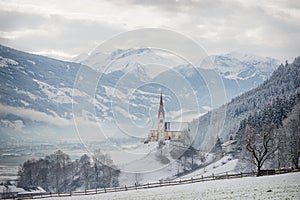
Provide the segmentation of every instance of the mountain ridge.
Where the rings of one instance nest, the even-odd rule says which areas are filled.
[[[62,61],[43,56],[36,55],[16,50],[0,45],[0,51],[1,92],[0,101],[2,107],[0,115],[1,127],[0,125],[1,132],[6,138],[11,136],[15,138],[31,137],[29,132],[35,132],[35,135],[40,135],[42,139],[44,134],[50,135],[57,132],[59,133],[53,135],[58,135],[64,131],[67,135],[77,135],[72,126],[74,115],[74,107],[82,105],[76,114],[80,119],[89,123],[95,123],[91,132],[97,132],[96,123],[102,124],[105,120],[112,121],[114,116],[113,112],[123,117],[121,113],[130,112],[127,118],[132,118],[136,124],[146,125],[146,128],[142,130],[144,138],[147,136],[147,132],[154,124],[152,117],[156,111],[157,100],[159,95],[161,86],[157,84],[146,85],[138,88],[132,88],[135,82],[143,83],[153,76],[149,72],[147,66],[134,60],[127,60],[119,62],[120,66],[110,72],[102,74],[89,67],[82,64]],[[158,84],[162,80],[166,80],[171,84],[176,77],[180,74],[183,83],[187,81],[201,103],[200,108],[202,113],[207,111],[209,107],[209,93],[203,79],[199,78],[196,69],[190,66],[183,65],[174,67],[175,71],[169,70],[159,72],[158,76],[154,79]],[[166,108],[169,113],[180,113],[176,116],[168,115],[170,119],[182,120],[182,111],[192,116],[195,115],[189,107],[183,108],[181,112],[177,112],[180,105],[177,96],[165,87],[164,92],[166,104]],[[231,86],[235,80],[224,79],[229,94],[231,90],[236,92],[229,96],[237,96],[236,89],[237,85]],[[120,58],[125,53],[127,58],[131,56],[136,57],[136,54],[129,50],[125,51],[119,50]],[[80,82],[82,77],[78,72],[83,72],[91,77],[83,79],[80,86],[74,88],[75,83]],[[126,96],[130,90],[133,96],[123,102],[121,97],[118,97],[114,94],[121,94]],[[136,50],[140,56],[148,53],[155,54],[149,49]],[[122,62],[133,66],[133,70],[126,71],[122,70],[126,65],[122,65]],[[154,61],[159,62],[161,56],[157,55],[153,58],[149,57],[145,61]],[[40,132],[40,128],[48,123],[52,124],[46,129]],[[113,56],[118,57],[118,52],[115,52]],[[69,128],[61,128],[64,124]],[[14,137],[14,132],[18,132],[17,136]],[[205,75],[205,69],[200,72]],[[125,103],[130,103],[127,109]],[[119,130],[109,129],[113,132]],[[92,80],[98,81],[97,85]],[[18,127],[17,130],[11,127]],[[116,100],[113,105],[112,100]],[[116,106],[112,110],[112,105]],[[186,91],[188,95],[191,92]],[[182,93],[177,89],[179,94]],[[36,125],[37,129],[33,130]]]

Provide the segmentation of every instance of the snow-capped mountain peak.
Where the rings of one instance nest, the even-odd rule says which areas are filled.
[[[149,48],[144,48],[136,49],[130,48],[132,49],[118,49],[114,51],[109,54],[105,54],[96,49],[96,50],[89,55],[86,59],[80,62],[91,67],[92,68],[105,73],[109,73],[115,71],[121,71],[128,72],[138,63],[142,65],[157,64],[165,66],[170,66],[168,67],[174,66],[178,63],[168,58],[163,57],[159,55]]]
[[[255,55],[239,53],[240,52],[232,52],[227,54],[221,55],[213,55],[208,57],[207,59],[211,59],[213,67],[214,70],[218,71],[220,75],[224,77],[229,79],[240,80],[245,80],[257,77],[259,77],[263,80],[266,80],[270,75],[279,65],[279,60],[271,58],[260,57]],[[204,68],[205,66],[199,66]]]

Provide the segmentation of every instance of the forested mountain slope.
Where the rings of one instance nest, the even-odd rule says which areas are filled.
[[[217,136],[219,136],[225,140],[229,139],[230,135],[235,135],[240,126],[240,122],[245,119],[250,115],[263,109],[269,104],[270,104],[277,98],[289,98],[290,95],[295,95],[300,92],[300,57],[298,57],[290,64],[280,65],[277,70],[273,73],[271,77],[258,87],[247,92],[235,98],[229,103],[215,110],[209,112],[198,119],[192,121],[190,126],[192,131],[195,135],[194,145],[207,150],[212,148],[216,140]]]

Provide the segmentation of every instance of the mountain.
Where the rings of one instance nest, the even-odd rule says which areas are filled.
[[[137,76],[146,80],[145,78],[151,79],[163,72],[167,71],[166,75],[171,71],[176,72],[183,76],[193,87],[193,89],[206,86],[205,79],[204,77],[209,76],[212,70],[219,75],[223,82],[226,95],[226,101],[228,101],[244,92],[256,87],[268,78],[277,67],[280,64],[278,60],[271,58],[266,58],[253,55],[234,52],[222,55],[215,55],[209,56],[198,66],[192,66],[185,61],[174,57],[167,56],[163,53],[157,50],[146,48],[139,49],[117,49],[109,55],[101,52],[97,49],[84,59],[81,59],[80,63],[87,65],[96,70],[102,72],[122,71],[122,72],[127,73],[137,71],[138,68],[143,70],[144,74],[138,74]],[[205,91],[203,96],[208,96]],[[206,100],[205,104],[206,104],[211,100]],[[163,77],[164,79],[168,79],[168,77]],[[195,83],[199,85],[194,85]]]
[[[222,104],[212,105],[210,92],[206,82],[208,80],[213,81],[216,74],[221,75],[220,79],[224,83],[228,101],[242,92],[254,87],[272,72],[275,59],[250,58],[239,61],[246,64],[235,65],[239,68],[240,73],[250,67],[251,62],[256,63],[257,69],[254,75],[240,79],[216,70],[192,66],[147,48],[137,49],[117,50],[108,54],[96,51],[88,55],[83,55],[76,59],[83,64],[62,61],[42,56],[34,55],[9,48],[4,46],[0,46],[0,87],[1,91],[0,100],[0,126],[1,142],[27,140],[54,140],[66,138],[75,138],[79,136],[83,139],[92,138],[102,139],[108,137],[142,138],[147,136],[149,130],[155,126],[156,115],[160,91],[163,90],[167,121],[186,121],[199,116],[211,109]],[[224,57],[223,65],[215,58],[214,62],[220,66],[230,66],[233,62],[238,63],[238,59],[229,54],[227,61]],[[235,67],[228,67],[229,73],[233,74]],[[251,84],[252,77],[257,77],[258,82]]]
[[[117,84],[122,94],[131,94],[135,89],[134,95],[137,102],[143,102],[145,106],[143,110],[156,105],[157,100],[153,99],[159,92],[160,88],[164,88],[167,101],[166,105],[171,106],[167,110],[172,113],[169,119],[178,120],[183,117],[175,114],[183,111],[185,118],[184,120],[188,121],[206,112],[212,108],[216,108],[244,92],[256,87],[270,76],[275,69],[279,64],[278,60],[270,58],[264,58],[248,54],[234,53],[216,56],[210,56],[206,58],[203,65],[197,66],[192,66],[184,61],[167,56],[159,51],[147,48],[139,49],[118,49],[108,55],[101,52],[97,49],[80,62],[102,73],[120,72],[124,73],[121,84]],[[212,102],[212,92],[208,85],[209,81],[214,82],[218,82],[220,93],[224,93],[225,99],[214,104]],[[142,116],[133,116],[142,121],[150,121],[148,112],[141,112]],[[179,109],[175,102],[179,102],[182,107]],[[195,113],[195,107],[199,107],[199,111]],[[194,98],[189,101],[186,97],[190,95],[189,99]],[[157,112],[151,109],[150,113]],[[174,80],[176,80],[176,84],[174,88]],[[118,102],[124,102],[121,98]],[[207,67],[205,63],[211,64]],[[141,94],[148,96],[148,97],[141,96]],[[175,94],[177,100],[173,98]],[[183,87],[176,87],[179,85]]]
[[[217,136],[221,137],[225,140],[228,140],[231,136],[235,137],[237,132],[240,127],[240,122],[247,119],[252,114],[266,112],[263,110],[270,110],[270,105],[281,105],[277,102],[291,102],[294,101],[289,107],[282,106],[282,109],[288,111],[287,108],[290,110],[295,103],[298,103],[292,99],[300,95],[300,57],[298,57],[290,64],[280,65],[277,70],[275,70],[271,77],[257,87],[231,100],[228,104],[224,105],[217,109],[211,111],[197,119],[193,120],[190,127],[196,135],[195,138],[195,145],[203,149],[208,150],[212,148],[216,141]],[[282,114],[281,117],[273,120],[283,119]],[[279,112],[281,109],[275,109],[276,112]],[[281,103],[286,104],[288,103]]]
[[[265,57],[261,57],[254,55],[234,52],[222,55],[212,55],[205,59],[203,63],[200,67],[206,69],[214,69],[222,78],[226,92],[227,97],[227,101],[229,101],[233,98],[245,92],[256,87],[267,79],[278,66],[281,63],[277,60],[272,58]],[[206,59],[211,59],[211,65],[206,65]]]
[[[55,125],[61,128],[71,126],[72,112],[72,90],[77,72],[81,65],[76,63],[65,62],[41,56],[30,54],[12,49],[4,46],[0,46],[0,72],[1,79],[0,83],[1,93],[0,99],[1,105],[0,121],[1,127],[1,142],[11,141],[22,141],[22,139],[30,140],[35,136],[44,139],[55,138],[56,132]],[[66,136],[68,135],[66,131]]]
[[[243,54],[235,52],[233,52],[223,55],[214,55],[209,57],[213,60],[216,70],[226,78],[230,79],[241,80],[245,80],[249,79],[254,82],[256,79],[260,79],[265,80],[269,77],[270,73],[277,68],[279,64],[278,60],[271,58],[265,58],[253,55],[247,54]],[[257,80],[256,85],[258,81]]]

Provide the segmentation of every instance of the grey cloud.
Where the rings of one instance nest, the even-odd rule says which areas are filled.
[[[291,0],[267,1],[269,2],[256,3],[252,1],[232,1],[216,0],[218,1],[204,0],[199,1],[191,0],[186,1],[166,0],[155,0],[151,1],[131,0],[107,0],[108,4],[112,2],[114,6],[108,6],[113,12],[120,11],[120,15],[113,15],[111,20],[103,21],[86,18],[72,18],[73,15],[64,14],[63,9],[59,15],[48,14],[33,14],[16,12],[0,11],[0,17],[1,31],[8,32],[18,30],[41,30],[41,32],[26,32],[26,34],[15,37],[0,38],[2,44],[18,48],[22,50],[31,51],[51,50],[62,51],[72,54],[78,54],[91,51],[98,44],[114,35],[133,28],[149,28],[149,16],[157,17],[157,21],[163,22],[152,28],[164,27],[170,30],[174,30],[187,35],[196,40],[199,44],[204,46],[210,54],[217,53],[225,53],[231,51],[246,51],[276,57],[281,59],[291,56],[297,56],[300,50],[299,46],[300,40],[300,25],[298,27],[300,2]],[[151,12],[151,15],[139,16],[132,15],[134,17],[139,17],[140,20],[131,19],[131,14],[125,13],[128,8],[131,10],[142,8],[144,12]],[[101,13],[98,14],[92,13],[102,19]],[[101,6],[101,2],[96,4],[91,6]],[[79,16],[87,14],[87,12],[81,12]],[[148,17],[143,25],[143,17]],[[122,20],[122,17],[127,20]]]
[[[284,1],[283,4],[285,7],[293,9],[300,9],[300,1],[294,0],[286,0],[288,1]]]
[[[251,52],[262,55],[276,57],[281,59],[285,59],[290,56],[298,56],[300,48],[295,44],[299,44],[300,40],[299,34],[300,32],[300,28],[297,24],[298,19],[289,18],[287,19],[279,15],[275,15],[276,11],[267,10],[270,8],[257,5],[251,6],[240,4],[226,3],[228,4],[221,4],[217,7],[202,11],[195,9],[190,10],[190,19],[187,23],[182,25],[180,29],[189,30],[192,35],[197,38],[198,42],[202,42],[205,47],[207,47],[209,52],[218,52],[216,53],[232,51]],[[195,24],[203,26],[203,30],[199,28],[197,32],[194,31]],[[210,32],[216,36],[210,38],[204,37],[204,35]],[[252,32],[254,35],[248,34]]]
[[[196,1],[192,0],[162,0],[150,0],[152,1],[146,0],[120,0],[122,1],[117,0],[113,0],[110,2],[114,2],[117,5],[131,5],[148,6],[155,7],[158,9],[163,10],[169,12],[185,12],[193,8],[208,8],[217,7],[222,2],[219,0],[213,0],[215,1],[207,0]]]
[[[1,43],[9,46],[13,46],[22,50],[34,52],[45,51],[63,51],[69,54],[79,54],[83,52],[88,52],[94,48],[96,44],[102,41],[111,37],[115,34],[119,33],[125,30],[123,27],[108,24],[105,22],[90,20],[77,19],[65,18],[64,16],[56,15],[50,15],[40,26],[41,30],[46,31],[42,34],[37,34],[33,32],[32,34],[25,34],[13,39],[0,38]]]
[[[6,11],[0,10],[0,18],[1,30],[4,31],[14,31],[19,30],[26,29],[30,28],[31,29],[39,28],[42,24],[46,22],[46,17],[41,15],[27,13],[23,13],[14,11]]]

